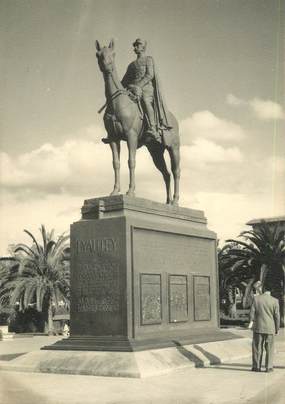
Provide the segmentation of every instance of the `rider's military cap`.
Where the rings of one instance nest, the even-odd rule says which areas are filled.
[[[146,40],[140,39],[142,38],[138,38],[134,41],[136,42],[133,42],[133,46],[138,45],[136,44],[141,44],[145,46],[146,46]]]

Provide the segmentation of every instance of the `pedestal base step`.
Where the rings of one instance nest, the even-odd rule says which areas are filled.
[[[251,338],[239,338],[226,341],[210,342],[211,343],[188,345],[178,345],[173,347],[151,350],[145,350],[138,352],[100,352],[88,351],[56,351],[44,350],[31,352],[17,357],[7,362],[0,361],[0,369],[5,370],[31,372],[90,375],[99,376],[121,377],[142,378],[166,373],[187,368],[210,366],[212,364],[218,364],[230,360],[237,360],[241,358],[250,356],[251,352]]]
[[[196,331],[189,335],[189,333],[177,335],[163,335],[159,338],[140,339],[131,339],[125,336],[71,336],[65,339],[58,341],[54,344],[42,347],[41,350],[57,350],[90,351],[123,352],[129,352],[180,346],[181,345],[187,345],[197,343],[203,343],[223,340],[236,339],[238,336],[230,332],[212,328],[201,331]]]
[[[83,351],[95,351],[132,352],[133,350],[132,346],[128,338],[123,336],[102,336],[98,337],[92,336],[71,336],[67,338],[59,341],[52,345],[41,347],[42,350],[50,350]]]

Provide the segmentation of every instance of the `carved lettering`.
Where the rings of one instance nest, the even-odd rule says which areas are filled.
[[[102,299],[99,299],[95,296],[80,296],[77,302],[77,311],[80,312],[110,312],[117,311],[119,304],[119,297],[117,296],[113,297],[109,296]]]
[[[170,322],[174,322],[185,321],[188,319],[188,304],[187,275],[169,275],[169,296]]]
[[[210,320],[211,316],[210,295],[210,277],[206,276],[194,276],[194,319],[197,321],[201,321]]]
[[[141,325],[152,324],[156,324],[161,323],[161,276],[158,274],[141,274],[140,278],[141,288]]]
[[[81,253],[98,254],[107,253],[115,251],[117,248],[117,242],[115,239],[111,238],[104,238],[100,239],[78,240],[76,240],[76,248],[75,250],[77,254]]]
[[[115,312],[120,310],[120,269],[118,261],[114,258],[103,256],[90,257],[88,253],[85,258],[81,258],[76,268],[76,272],[74,274],[74,285],[73,287],[75,306],[78,312]],[[117,244],[109,242],[104,244],[112,249]],[[89,244],[85,244],[83,248],[88,248]]]

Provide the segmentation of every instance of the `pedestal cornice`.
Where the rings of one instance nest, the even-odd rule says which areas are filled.
[[[130,213],[141,213],[151,215],[161,216],[179,220],[195,222],[203,224],[208,223],[205,217],[203,211],[176,206],[169,205],[156,202],[141,198],[128,197],[127,195],[119,195],[115,196],[103,197],[89,199],[85,200],[81,210],[82,214],[82,219],[102,219],[117,216],[124,216]]]

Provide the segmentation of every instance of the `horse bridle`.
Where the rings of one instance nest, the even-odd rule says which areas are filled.
[[[115,86],[117,90],[108,98],[106,102],[98,111],[99,115],[107,106],[109,101],[110,102],[113,101],[115,99],[119,96],[123,94],[127,95],[129,94],[128,90],[123,89],[119,88],[113,76],[113,70],[114,70],[113,68],[109,70],[104,69],[106,70],[101,69],[102,73],[107,76],[111,76],[112,79]],[[113,62],[109,62],[106,67],[110,66],[111,64],[113,67]]]

